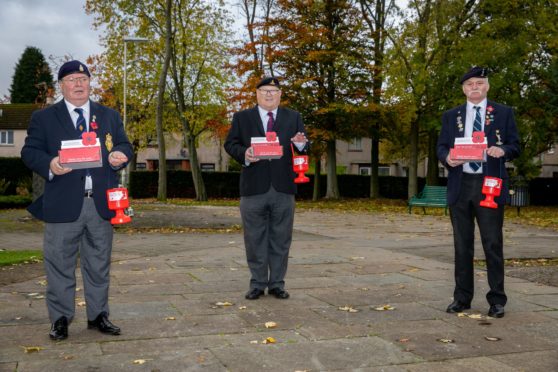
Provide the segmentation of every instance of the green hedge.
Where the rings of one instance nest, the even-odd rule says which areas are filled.
[[[240,173],[236,172],[202,172],[208,198],[237,198],[239,194],[239,181]],[[135,198],[151,198],[157,196],[158,171],[132,171],[130,177],[130,195]],[[191,172],[185,171],[167,171],[167,197],[172,198],[195,198],[195,191],[193,185]],[[370,177],[358,175],[338,175],[338,182],[341,196],[349,198],[365,198],[369,196],[370,184]],[[381,176],[380,181],[380,193],[382,197],[396,199],[407,199],[407,178],[401,177]],[[310,179],[309,183],[298,185],[297,197],[303,199],[311,199],[313,194],[313,183],[314,175],[308,175]],[[325,197],[327,184],[326,175],[320,175],[320,195]],[[419,178],[419,191],[424,186],[425,182],[424,178]],[[445,184],[445,180],[441,181]]]
[[[12,195],[16,194],[16,187],[18,186],[19,182],[25,179],[32,178],[32,172],[26,167],[21,158],[15,157],[0,157],[0,179],[4,179],[10,182],[9,186],[4,194],[7,195]]]
[[[9,195],[0,195],[0,209],[16,209],[25,208],[32,203],[32,196]]]

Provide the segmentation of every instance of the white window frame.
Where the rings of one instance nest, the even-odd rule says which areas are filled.
[[[0,145],[3,146],[13,146],[14,144],[14,131],[12,130],[0,130]],[[10,136],[11,138],[11,143],[10,140]]]

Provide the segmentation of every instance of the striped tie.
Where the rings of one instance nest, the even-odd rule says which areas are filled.
[[[266,131],[269,132],[273,131],[274,120],[273,119],[273,112],[268,112],[269,119],[268,119]]]
[[[473,107],[476,111],[473,128],[473,132],[482,131],[482,125],[480,111],[481,106],[475,106]],[[482,163],[478,162],[470,162],[469,164],[471,168],[474,172],[477,172],[480,167],[481,167]]]
[[[80,139],[83,133],[87,131],[87,127],[85,118],[83,114],[83,109],[81,108],[75,108],[74,111],[78,114],[78,118],[76,122],[76,130],[77,130],[80,137]]]

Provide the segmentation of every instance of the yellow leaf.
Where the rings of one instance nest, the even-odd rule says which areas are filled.
[[[352,308],[354,307],[349,306],[345,306],[343,307],[339,307],[338,310],[345,311],[352,313],[355,313],[359,311],[359,310]]]
[[[457,313],[457,317],[464,317],[468,316],[468,314],[463,312],[459,313]]]
[[[166,320],[176,320],[176,317],[172,316],[169,316],[164,319]]]
[[[475,319],[481,319],[484,317],[480,314],[471,314],[467,316],[470,318]]]
[[[276,323],[272,321],[268,321],[270,322],[266,322],[265,325],[266,328],[273,328],[277,327],[277,323]]]
[[[441,338],[436,340],[439,342],[444,343],[454,343],[454,340],[450,339]]]
[[[41,280],[35,283],[38,284],[42,286],[46,286],[47,284],[47,280]]]
[[[24,350],[25,353],[28,353],[39,352],[39,351],[44,349],[43,347],[35,346],[21,346]]]
[[[239,306],[238,309],[240,310],[244,310],[248,308],[245,306]]]
[[[252,340],[251,342],[250,340],[250,344],[256,344],[260,343],[256,340]]]
[[[134,364],[136,364],[141,365],[146,363],[146,360],[144,359],[136,359],[138,360],[134,360],[133,363]]]
[[[262,342],[262,343],[267,344],[271,344],[276,343],[276,340],[272,337],[268,337],[263,341]]]
[[[77,303],[77,306],[82,307],[86,305],[86,302],[85,301],[81,301]]]
[[[226,301],[224,302],[216,302],[215,305],[218,306],[230,306],[234,305],[233,303]]]
[[[485,336],[485,339],[488,341],[499,341],[502,339],[498,337],[493,337]]]
[[[391,311],[396,309],[394,307],[388,304],[378,307],[374,308],[374,310],[379,311],[384,311],[388,310]]]

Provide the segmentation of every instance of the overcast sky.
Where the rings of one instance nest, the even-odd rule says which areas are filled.
[[[15,67],[26,47],[31,46],[39,48],[50,64],[49,56],[53,56],[58,61],[66,55],[70,55],[75,59],[83,61],[90,55],[101,53],[103,50],[99,43],[100,32],[92,30],[92,17],[86,15],[84,10],[85,0],[0,0],[0,98],[8,95]],[[57,72],[52,70],[53,77],[55,81]]]

